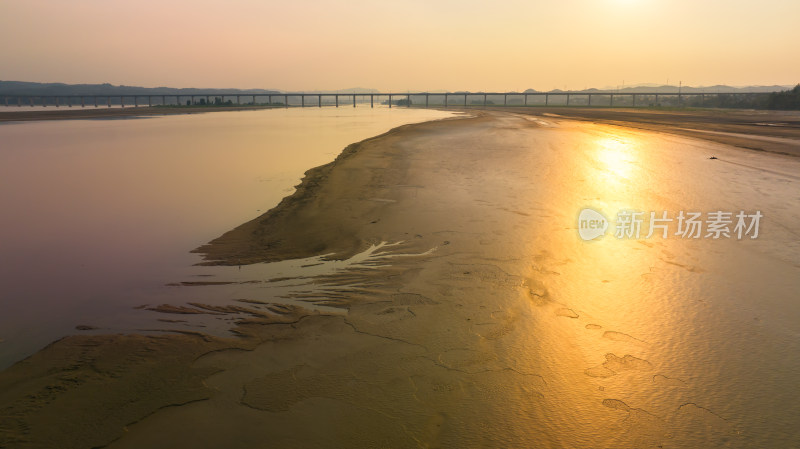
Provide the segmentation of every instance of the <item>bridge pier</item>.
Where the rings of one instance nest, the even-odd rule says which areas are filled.
[[[426,92],[425,99],[425,107],[428,108],[429,106],[429,96]]]
[[[592,94],[588,94],[588,106],[591,106]]]
[[[566,101],[566,105],[569,106],[570,102],[570,94],[567,94]]]
[[[507,106],[507,94],[504,94],[504,106]]]
[[[632,107],[636,107],[636,94],[632,94]]]
[[[528,104],[528,94],[524,94],[524,105],[527,106]]]
[[[370,104],[371,108],[374,108],[374,95],[370,94]]]
[[[446,92],[444,95],[444,107],[447,108],[448,106],[448,95]]]
[[[35,100],[34,97],[31,97],[29,98],[30,102],[30,106],[33,107],[34,107]]]
[[[487,105],[487,94],[484,93],[483,98],[483,107],[486,107]]]
[[[545,106],[548,106],[549,104],[549,94],[545,94]]]
[[[464,94],[464,106],[467,107],[467,94]]]
[[[138,96],[134,96],[134,107],[138,108]]]
[[[318,107],[321,108],[321,99],[322,95],[320,95],[322,94],[318,95]]]
[[[613,102],[614,96],[612,93],[610,96],[610,107],[613,107]]]
[[[335,107],[337,107],[338,109],[339,103],[339,96],[337,93],[335,96]]]
[[[289,95],[285,95],[285,99],[284,97],[285,103],[285,107],[287,108],[289,107],[288,96]]]
[[[658,106],[658,99],[659,95],[657,93],[655,96],[655,105]]]
[[[389,102],[389,108],[393,107],[392,106],[392,96],[390,93],[389,98],[388,104]]]
[[[407,108],[410,108],[411,102],[410,98],[411,98],[410,94],[408,95],[407,96]],[[466,96],[465,97],[466,99]]]
[[[58,107],[60,106],[59,97],[57,96],[55,96],[55,106]]]
[[[353,94],[353,106],[355,109],[356,105],[356,96],[357,95]]]
[[[305,104],[305,95],[303,94],[300,95],[301,99],[301,108],[303,108]]]

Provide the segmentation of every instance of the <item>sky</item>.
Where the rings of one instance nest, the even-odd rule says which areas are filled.
[[[793,85],[800,82],[800,58],[795,47],[800,40],[800,0],[524,0],[346,0],[342,1],[196,0],[0,0],[0,80],[78,83],[107,83],[150,87],[257,88],[299,91],[344,89],[358,87],[400,92],[433,90],[508,91],[618,87],[646,83],[700,86],[717,85]]]

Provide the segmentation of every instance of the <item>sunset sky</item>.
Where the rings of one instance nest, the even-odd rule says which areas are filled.
[[[564,0],[560,1],[394,0],[349,1],[163,0],[114,1],[102,0],[1,0],[0,5],[0,79],[47,82],[124,84],[141,86],[267,88],[287,90],[328,90],[361,87],[398,91],[449,90],[483,91],[577,89],[649,83],[694,85],[792,85],[800,82],[800,62],[796,47],[800,39],[800,0]]]

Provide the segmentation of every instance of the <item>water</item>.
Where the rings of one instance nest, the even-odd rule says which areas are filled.
[[[284,197],[289,195],[307,169],[332,161],[346,145],[381,133],[402,124],[446,117],[451,114],[439,111],[378,108],[310,108],[192,114],[130,119],[26,122],[0,124],[0,306],[0,369],[60,337],[74,332],[75,325],[99,326],[102,332],[136,330],[155,322],[154,313],[135,312],[130,308],[147,303],[180,302],[181,296],[165,284],[224,270],[231,275],[234,268],[192,268],[200,259],[189,251],[275,206]],[[225,295],[236,294],[236,289],[227,289]],[[221,294],[211,287],[208,294]]]
[[[417,251],[439,245],[430,257],[392,264],[392,270],[373,278],[372,291],[353,295],[345,327],[303,332],[288,341],[264,344],[257,351],[210,355],[205,366],[225,370],[208,382],[221,393],[212,400],[157,413],[134,425],[116,447],[202,444],[211,437],[226,441],[290,441],[298,447],[331,440],[328,423],[344,422],[336,436],[356,447],[341,434],[368,428],[375,442],[389,427],[350,411],[368,410],[401,424],[387,440],[392,446],[493,447],[737,448],[798,447],[800,344],[800,241],[794,224],[800,222],[800,160],[658,133],[583,123],[500,115],[496,119],[461,122],[393,143],[393,149],[414,155],[405,159],[403,185],[421,186],[413,192],[386,185],[380,197],[393,200],[374,232],[388,237],[418,232]],[[610,233],[590,243],[579,239],[577,217],[584,207],[592,207],[613,220],[620,209],[659,212],[761,211],[764,215],[758,239],[654,237],[634,239],[617,239]],[[412,293],[418,300],[378,293],[374,291]]]
[[[3,209],[21,217],[3,214],[3,244],[15,258],[4,256],[4,292],[42,290],[41,300],[28,304],[2,298],[5,309],[20,309],[3,322],[12,337],[86,323],[117,331],[169,326],[155,314],[132,306],[199,302],[235,306],[237,298],[290,296],[311,288],[298,273],[313,276],[351,267],[362,269],[411,247],[423,254],[405,264],[396,260],[349,308],[346,325],[299,333],[294,339],[265,343],[257,351],[218,351],[199,363],[225,369],[207,380],[215,392],[212,400],[165,408],[132,425],[115,447],[209,445],[208,441],[330,441],[330,423],[345,422],[336,432],[391,431],[360,413],[366,409],[399,424],[388,441],[459,447],[797,447],[800,395],[796,386],[800,368],[800,239],[795,225],[800,221],[800,160],[786,156],[745,150],[687,138],[602,125],[505,115],[394,142],[398,151],[409,151],[402,185],[382,187],[381,200],[393,202],[375,225],[387,239],[418,232],[409,246],[378,244],[344,262],[317,258],[241,267],[190,267],[196,259],[185,251],[258,214],[262,199],[284,187],[260,177],[265,137],[257,122],[221,133],[218,124],[238,116],[227,112],[208,122],[182,117],[196,126],[154,127],[161,119],[72,123],[79,126],[141,126],[160,140],[129,131],[113,138],[92,129],[92,141],[109,138],[115,145],[84,155],[48,122],[37,132],[16,133],[41,144],[26,152],[3,149],[4,172]],[[663,238],[615,239],[612,234],[587,243],[578,237],[577,213],[588,206],[613,219],[620,209],[660,212],[762,211],[759,239]],[[194,316],[175,326],[216,331],[214,318]],[[290,280],[193,287],[210,279],[237,282],[281,278],[289,272]],[[228,141],[246,142],[233,158]],[[0,127],[5,142],[12,141],[8,128]],[[84,177],[65,176],[61,165]],[[284,369],[301,365],[301,376]]]
[[[522,261],[509,272],[524,272],[527,264],[532,277],[553,302],[554,319],[541,319],[521,333],[522,347],[531,348],[531,359],[544,358],[542,374],[548,382],[548,424],[567,447],[647,447],[651,441],[668,442],[662,447],[796,447],[796,421],[800,410],[795,382],[800,374],[800,277],[800,240],[795,225],[800,219],[799,163],[796,158],[743,150],[707,142],[614,127],[564,122],[558,127],[540,129],[519,137],[519,145],[531,148],[527,162],[508,162],[508,179],[520,179],[530,172],[533,186],[511,186],[507,192],[530,217],[523,217],[517,237],[523,249],[508,252],[505,258]],[[616,213],[623,209],[666,212],[674,219],[680,211],[706,213],[717,211],[754,213],[757,209],[763,213],[758,239],[710,238],[686,239],[676,236],[677,223],[671,222],[669,237],[647,236],[648,213],[639,239],[614,238]],[[587,243],[578,238],[577,213],[586,206],[596,209],[613,221],[606,237]]]

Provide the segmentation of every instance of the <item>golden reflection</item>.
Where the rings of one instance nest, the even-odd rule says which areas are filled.
[[[620,181],[616,178],[621,178],[630,179],[636,160],[634,146],[631,141],[625,139],[615,137],[601,138],[593,145],[597,147],[596,158],[600,162],[600,166],[608,175],[606,180],[615,181]]]
[[[625,434],[619,430],[629,423],[641,424],[637,412],[624,414],[620,410],[642,407],[653,393],[652,366],[659,362],[648,344],[656,330],[650,327],[653,312],[662,312],[664,293],[654,268],[658,266],[658,247],[644,238],[647,230],[643,222],[641,239],[620,239],[614,236],[617,211],[628,209],[646,211],[663,206],[654,194],[657,190],[649,171],[651,153],[643,150],[653,144],[647,136],[601,125],[584,126],[569,143],[574,148],[550,174],[554,184],[566,186],[546,199],[563,211],[564,221],[531,244],[534,255],[530,279],[532,298],[545,297],[550,301],[536,311],[543,317],[537,322],[536,349],[538,354],[558,354],[548,361],[553,370],[545,375],[551,395],[558,400],[549,407],[550,420],[562,435],[571,435],[563,441],[565,447],[625,447]],[[587,242],[581,239],[578,228],[578,214],[586,208],[602,213],[609,225],[604,236]],[[539,235],[544,222],[531,229]],[[591,434],[591,443],[580,438]]]
[[[653,381],[661,356],[654,343],[670,339],[661,331],[672,328],[675,312],[671,307],[675,295],[674,272],[668,270],[662,259],[671,252],[674,241],[657,237],[648,238],[649,212],[669,209],[659,190],[666,184],[663,177],[653,175],[651,167],[664,165],[658,154],[647,150],[664,145],[657,138],[604,126],[590,127],[575,145],[577,149],[555,175],[558,184],[578,187],[561,190],[555,200],[570,213],[571,227],[561,232],[555,230],[537,242],[535,251],[539,254],[532,277],[540,282],[552,301],[552,315],[558,318],[538,324],[552,338],[540,337],[540,349],[546,353],[559,354],[557,373],[562,377],[552,380],[550,387],[559,397],[558,416],[553,419],[577,434],[592,434],[597,446],[625,446],[625,438],[646,437],[635,432],[625,436],[612,429],[621,429],[619,410],[649,407],[648,411],[668,416],[676,406],[668,400],[655,400],[659,393]],[[603,214],[610,224],[604,236],[590,241],[583,241],[578,234],[578,213],[586,207]],[[643,211],[640,238],[619,238],[614,235],[618,212],[624,210]],[[628,412],[629,424],[650,426],[654,435],[664,431],[662,426],[648,422],[649,415]],[[573,441],[575,447],[585,442]]]

